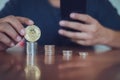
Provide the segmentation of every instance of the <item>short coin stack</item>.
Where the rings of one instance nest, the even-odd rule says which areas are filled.
[[[73,50],[63,50],[63,60],[67,61],[71,60],[73,52],[71,51]]]
[[[88,57],[88,52],[79,52],[79,56],[84,59],[86,59],[87,55]]]
[[[55,60],[55,45],[45,45],[44,48],[45,54],[44,59],[44,63],[50,65],[50,64],[54,64]]]
[[[55,55],[55,45],[45,45],[44,48],[45,52],[45,56],[51,56]]]

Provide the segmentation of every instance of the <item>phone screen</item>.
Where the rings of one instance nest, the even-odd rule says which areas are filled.
[[[61,8],[61,19],[64,20],[72,20],[69,15],[71,15],[69,14],[73,12],[80,13],[86,13],[86,0],[61,0],[61,6],[60,4]]]

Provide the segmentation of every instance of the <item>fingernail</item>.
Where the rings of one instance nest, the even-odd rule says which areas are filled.
[[[16,45],[13,43],[11,43],[10,46],[13,47]]]
[[[22,40],[22,39],[19,35],[16,40],[17,42],[18,40],[18,42]]]
[[[25,45],[25,41],[23,39],[21,42],[20,41],[18,45],[21,47],[24,47]]]
[[[27,21],[30,23],[28,24],[33,24],[35,23],[31,20]]]
[[[65,23],[64,21],[60,21],[60,23],[58,23],[62,26],[66,24]]]
[[[70,16],[70,17],[74,18],[75,17],[75,13],[71,13]]]
[[[23,28],[20,32],[21,35],[24,35],[25,34],[25,30]]]
[[[60,34],[63,34],[63,31],[61,30],[60,29],[58,33]]]

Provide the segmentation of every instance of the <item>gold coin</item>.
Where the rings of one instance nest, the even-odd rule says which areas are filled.
[[[25,33],[25,39],[30,42],[34,42],[38,40],[40,38],[41,34],[41,30],[39,29],[40,28],[35,25],[31,25],[33,26],[27,26],[25,30],[26,35]]]

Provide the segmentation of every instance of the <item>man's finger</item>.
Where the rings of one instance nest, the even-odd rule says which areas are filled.
[[[58,34],[59,32],[59,34],[69,38],[72,39],[76,39],[78,40],[81,39],[79,40],[84,39],[92,39],[92,36],[87,33],[83,32],[73,32],[64,30],[60,29],[62,30],[59,30]]]
[[[17,17],[10,15],[12,16],[8,16],[6,17],[1,19],[0,21],[1,23],[4,22],[5,23],[6,22],[12,25],[13,28],[17,30],[16,31],[22,35],[22,37],[25,33],[24,30],[24,26],[21,24],[31,25],[35,23],[31,20],[27,18],[21,17]]]
[[[21,41],[22,37],[21,39],[21,35],[20,37],[19,35],[16,31],[10,24],[6,23],[1,23],[0,26],[0,32],[2,32],[6,34],[15,41],[17,42]]]
[[[17,32],[23,36],[24,34],[24,27],[23,26],[18,19],[14,16],[9,16],[4,18],[3,17],[2,22],[5,23],[6,22],[10,24]]]
[[[10,37],[9,39],[5,34],[1,33],[0,34],[0,42],[5,44],[6,45],[10,47],[13,47],[15,45],[12,41],[11,39],[10,41]]]
[[[72,13],[71,12],[70,17],[76,20],[82,21],[89,24],[94,23],[95,23],[96,20],[89,16],[90,15],[76,13]]]
[[[60,23],[60,27],[61,26],[65,27],[79,31],[85,32],[89,32],[92,31],[93,28],[91,27],[89,26],[91,25],[79,23],[78,22],[66,21],[62,20],[64,21],[60,21],[59,25]]]
[[[84,46],[88,46],[95,45],[95,42],[92,40],[77,40],[73,39],[72,41],[76,43]]]
[[[31,20],[31,19],[23,17],[17,17],[19,16],[15,17],[23,24],[29,25],[33,25],[34,23],[35,22]]]

